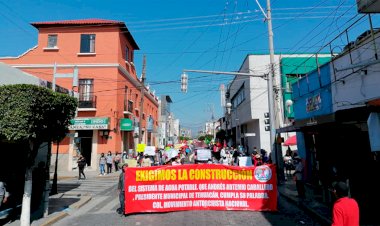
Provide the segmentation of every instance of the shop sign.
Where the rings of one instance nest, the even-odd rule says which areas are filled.
[[[70,120],[70,123],[69,130],[104,130],[109,129],[109,118],[99,118],[93,117],[95,118],[77,118]]]
[[[124,118],[120,120],[120,130],[123,131],[132,131],[134,130],[133,125],[133,121],[131,119],[127,118]]]
[[[316,111],[320,109],[321,109],[321,99],[320,94],[318,94],[316,95],[306,99],[306,112],[311,112]]]

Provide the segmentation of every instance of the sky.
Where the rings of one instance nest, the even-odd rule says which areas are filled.
[[[135,64],[138,75],[141,75],[143,54],[147,58],[146,82],[157,96],[169,95],[172,100],[171,110],[175,118],[179,119],[182,127],[191,129],[194,133],[202,128],[206,122],[222,117],[224,110],[221,104],[219,88],[221,84],[227,85],[233,76],[195,73],[188,73],[189,79],[187,93],[182,93],[180,87],[180,77],[183,69],[226,71],[238,71],[248,54],[269,54],[267,24],[255,0],[140,0],[136,1],[118,0],[22,0],[14,1],[0,0],[0,56],[18,56],[37,44],[37,30],[29,24],[32,22],[96,18],[121,21],[125,23],[140,48],[135,54]],[[276,53],[285,53],[289,54],[304,53],[328,52],[327,48],[321,50],[321,47],[332,40],[341,32],[363,15],[357,13],[356,0],[271,0],[273,21],[274,47]],[[368,29],[368,20],[363,20],[350,30],[349,39],[354,40],[357,35]],[[333,52],[339,52],[347,42],[340,37],[332,43]],[[374,26],[380,27],[379,15],[372,18]],[[262,7],[266,10],[266,0],[258,0]]]

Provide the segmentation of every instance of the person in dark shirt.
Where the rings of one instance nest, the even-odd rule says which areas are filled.
[[[86,179],[86,177],[84,173],[84,169],[86,165],[86,161],[84,157],[81,155],[80,154],[78,161],[77,160],[79,172],[78,180],[81,180],[81,176],[83,175],[83,179]]]
[[[125,170],[128,166],[128,164],[126,163],[124,163],[121,168],[122,170],[122,171],[119,176],[119,180],[118,185],[119,196],[120,208],[119,207],[118,212],[121,216],[125,215],[125,181],[124,183],[125,176]]]

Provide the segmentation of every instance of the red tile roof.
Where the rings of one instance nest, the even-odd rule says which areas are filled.
[[[112,20],[96,19],[81,19],[79,20],[69,20],[55,21],[39,22],[35,22],[31,23],[33,26],[38,27],[41,25],[98,25],[102,24],[113,25],[111,24],[118,25],[123,25],[124,23],[124,22]]]
[[[135,49],[139,49],[138,45],[137,44],[130,33],[124,22],[120,21],[111,20],[99,19],[92,18],[92,19],[67,20],[56,21],[38,22],[34,22],[30,24],[38,29],[40,28],[59,27],[81,26],[102,25],[112,25],[119,26],[122,31],[127,38]]]

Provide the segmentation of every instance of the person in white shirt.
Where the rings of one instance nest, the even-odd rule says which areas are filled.
[[[224,158],[223,156],[220,160],[220,163],[224,165],[229,165],[230,164],[229,161],[225,155]]]
[[[225,148],[222,148],[220,152],[220,157],[222,158],[226,156],[226,153]]]
[[[146,154],[142,160],[141,165],[143,167],[147,167],[152,166],[152,162],[149,156],[147,155]]]
[[[226,156],[226,157],[228,161],[228,165],[233,165],[233,151],[232,150],[228,151],[227,149]]]
[[[173,162],[172,160],[172,165],[181,165],[181,159],[178,155]]]

